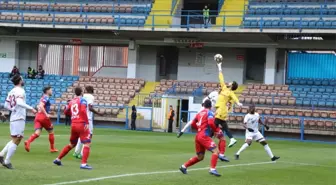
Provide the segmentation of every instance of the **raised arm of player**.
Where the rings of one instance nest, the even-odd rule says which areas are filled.
[[[227,89],[227,87],[225,83],[224,75],[223,75],[221,67],[221,62],[220,64],[216,64],[218,65],[219,73],[219,79],[220,85],[222,90]]]

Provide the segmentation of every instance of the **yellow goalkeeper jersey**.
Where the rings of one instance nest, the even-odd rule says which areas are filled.
[[[232,90],[228,88],[227,87],[225,84],[224,77],[221,71],[219,74],[219,79],[221,88],[221,92],[220,92],[215,106],[216,108],[216,113],[215,117],[222,120],[227,120],[228,118],[228,111],[229,113],[228,106],[227,106],[233,99],[234,103],[239,103],[239,101],[238,99]]]

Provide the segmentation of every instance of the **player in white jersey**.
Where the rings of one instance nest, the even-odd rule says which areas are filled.
[[[212,104],[212,111],[214,111],[216,102],[219,94],[218,91],[212,91],[208,96],[204,98],[202,102],[202,106],[200,110],[199,109],[198,113],[202,111],[204,109],[203,105],[206,100],[210,100]],[[192,120],[188,122],[184,127],[179,134],[180,136],[185,132],[187,128],[189,128],[192,122]]]
[[[244,121],[244,125],[243,125],[246,130],[245,136],[246,138],[245,142],[239,150],[235,155],[235,159],[238,160],[239,158],[240,153],[243,151],[252,144],[252,140],[254,140],[258,142],[262,145],[263,145],[265,150],[273,162],[279,159],[281,157],[274,156],[271,150],[262,134],[259,131],[259,124],[263,124],[268,131],[269,127],[262,122],[259,115],[255,110],[255,106],[251,105],[249,108],[249,113],[245,116]]]
[[[23,138],[25,126],[26,116],[26,109],[31,110],[35,114],[37,111],[32,107],[26,104],[25,98],[25,90],[23,89],[24,83],[22,77],[19,75],[15,75],[11,80],[15,86],[8,94],[5,104],[5,108],[11,111],[10,120],[10,133],[13,140],[9,141],[0,153],[0,163],[5,167],[9,169],[13,169],[12,165],[10,161],[15,152],[17,147],[20,143],[22,138]],[[4,158],[5,154],[7,156]]]
[[[94,88],[91,86],[86,86],[85,88],[85,92],[83,96],[83,97],[87,102],[88,106],[87,107],[87,112],[89,123],[89,128],[91,136],[92,138],[93,130],[93,114],[97,114],[101,116],[103,116],[103,114],[101,114],[93,108],[94,100],[94,95],[93,97],[94,92]],[[83,154],[83,148],[80,139],[78,139],[78,142],[76,146],[75,151],[73,155],[76,158],[81,159]]]

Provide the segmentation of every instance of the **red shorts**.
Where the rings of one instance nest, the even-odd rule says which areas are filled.
[[[34,122],[34,128],[35,130],[44,128],[44,129],[49,131],[53,130],[53,125],[50,119],[46,117],[40,116],[36,116]]]
[[[199,154],[204,154],[206,150],[208,150],[210,151],[216,148],[216,144],[215,143],[212,139],[211,137],[204,135],[196,135],[195,140],[195,145],[196,153]]]
[[[81,143],[85,144],[86,143],[91,143],[91,135],[90,130],[83,125],[74,125],[70,127],[72,128],[71,129],[70,142],[71,144],[76,145],[78,141],[79,138],[81,142]]]

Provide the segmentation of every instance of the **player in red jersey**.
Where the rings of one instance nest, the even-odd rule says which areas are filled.
[[[53,152],[58,152],[54,145],[55,139],[53,129],[53,125],[50,119],[50,108],[51,104],[50,102],[50,98],[52,95],[52,88],[50,87],[45,87],[43,90],[43,95],[40,100],[40,102],[38,106],[38,112],[35,117],[34,124],[35,131],[30,137],[27,141],[24,142],[26,151],[29,152],[30,150],[30,144],[36,139],[40,136],[43,127],[49,134],[50,150],[50,152],[55,153]]]
[[[216,126],[214,122],[215,118],[214,114],[211,110],[211,101],[207,99],[204,103],[204,109],[197,114],[193,120],[191,126],[197,129],[197,133],[195,137],[195,147],[197,155],[193,157],[188,161],[181,166],[180,170],[183,174],[187,174],[187,168],[203,160],[204,158],[205,150],[208,150],[212,152],[209,174],[217,176],[222,176],[217,172],[216,168],[219,152],[214,141],[211,138],[212,130],[217,137],[222,137],[223,134],[220,128]]]
[[[71,129],[70,144],[66,145],[63,149],[60,154],[53,162],[55,165],[62,166],[61,159],[67,155],[69,151],[73,149],[76,145],[79,138],[84,145],[82,159],[80,167],[82,169],[86,169],[90,170],[93,168],[87,164],[87,160],[89,156],[90,152],[91,135],[89,128],[89,122],[87,112],[87,102],[82,96],[82,90],[80,87],[76,87],[75,90],[76,97],[69,102],[64,112],[67,115],[71,115]]]

